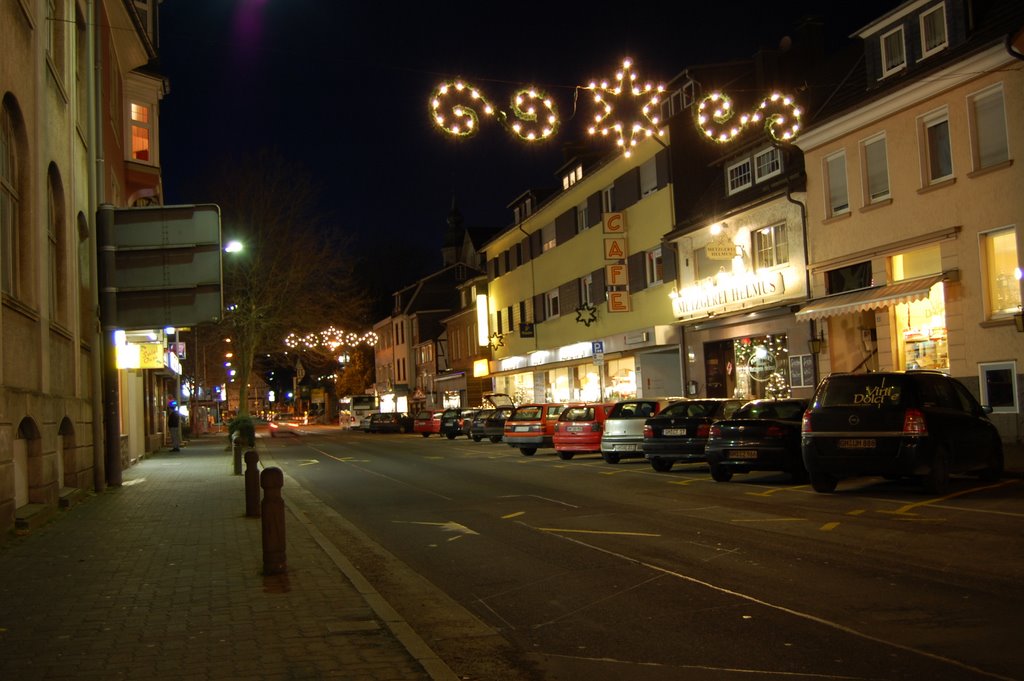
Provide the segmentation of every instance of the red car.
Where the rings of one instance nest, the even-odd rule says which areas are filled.
[[[413,424],[413,432],[421,434],[424,437],[429,437],[430,434],[440,434],[442,410],[423,410],[416,414]]]
[[[504,429],[503,441],[511,447],[518,448],[523,455],[528,456],[535,454],[538,448],[553,447],[554,426],[566,405],[555,403],[538,403],[532,404],[520,405],[505,422]]]
[[[587,403],[568,404],[554,427],[553,441],[555,450],[561,460],[571,460],[576,453],[587,453],[600,452],[600,442],[605,419],[615,404]]]

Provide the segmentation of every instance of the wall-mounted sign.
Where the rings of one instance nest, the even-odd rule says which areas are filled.
[[[603,232],[606,234],[625,234],[626,230],[625,214],[621,212],[602,213],[602,220]]]
[[[703,280],[694,285],[684,288],[671,296],[674,315],[678,320],[712,312],[725,312],[770,302],[782,297],[785,293],[784,273],[780,272],[761,274],[750,272],[738,276],[725,274]]]
[[[519,324],[519,334],[521,338],[533,338],[535,334],[534,333],[534,322],[524,322]]]
[[[625,291],[610,291],[607,293],[608,313],[619,313],[631,311],[631,303],[629,293]]]
[[[627,258],[627,246],[625,237],[616,237],[614,238],[608,238],[604,239],[604,260],[621,260]]]
[[[613,264],[611,265],[606,265],[605,274],[606,272],[606,286],[624,286],[628,285],[628,270],[626,264]]]
[[[708,259],[713,260],[732,260],[737,254],[737,246],[727,237],[723,235],[714,239],[706,245],[705,252]]]

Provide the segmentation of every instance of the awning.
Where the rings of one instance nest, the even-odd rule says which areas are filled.
[[[945,278],[944,273],[925,277],[902,281],[884,286],[837,294],[814,300],[800,309],[795,315],[798,320],[819,319],[827,317],[882,308],[897,304],[920,300],[928,297],[931,286]]]

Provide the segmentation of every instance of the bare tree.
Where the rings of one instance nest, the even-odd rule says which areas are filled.
[[[271,152],[260,152],[252,158],[233,159],[214,181],[221,210],[224,240],[235,239],[243,244],[242,251],[224,255],[225,315],[222,325],[230,335],[240,389],[239,414],[248,414],[248,386],[246,378],[251,374],[256,354],[282,352],[288,333],[307,333],[332,325],[342,327],[359,327],[370,304],[353,278],[352,260],[348,254],[350,243],[339,226],[324,219],[323,207],[326,203],[308,173]]]

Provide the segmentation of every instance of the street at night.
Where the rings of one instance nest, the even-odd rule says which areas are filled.
[[[610,466],[593,454],[561,462],[550,449],[526,458],[504,444],[313,429],[298,438],[262,439],[264,463],[286,471],[285,498],[341,550],[457,673],[473,678],[706,679],[794,676],[800,678],[890,679],[1019,678],[1022,547],[1016,538],[1024,511],[1021,479],[982,484],[976,478],[955,477],[948,495],[933,499],[906,482],[863,479],[844,481],[835,495],[821,495],[781,474],[752,474],[724,484],[712,481],[705,466],[678,467],[671,474],[656,473],[641,459]]]

